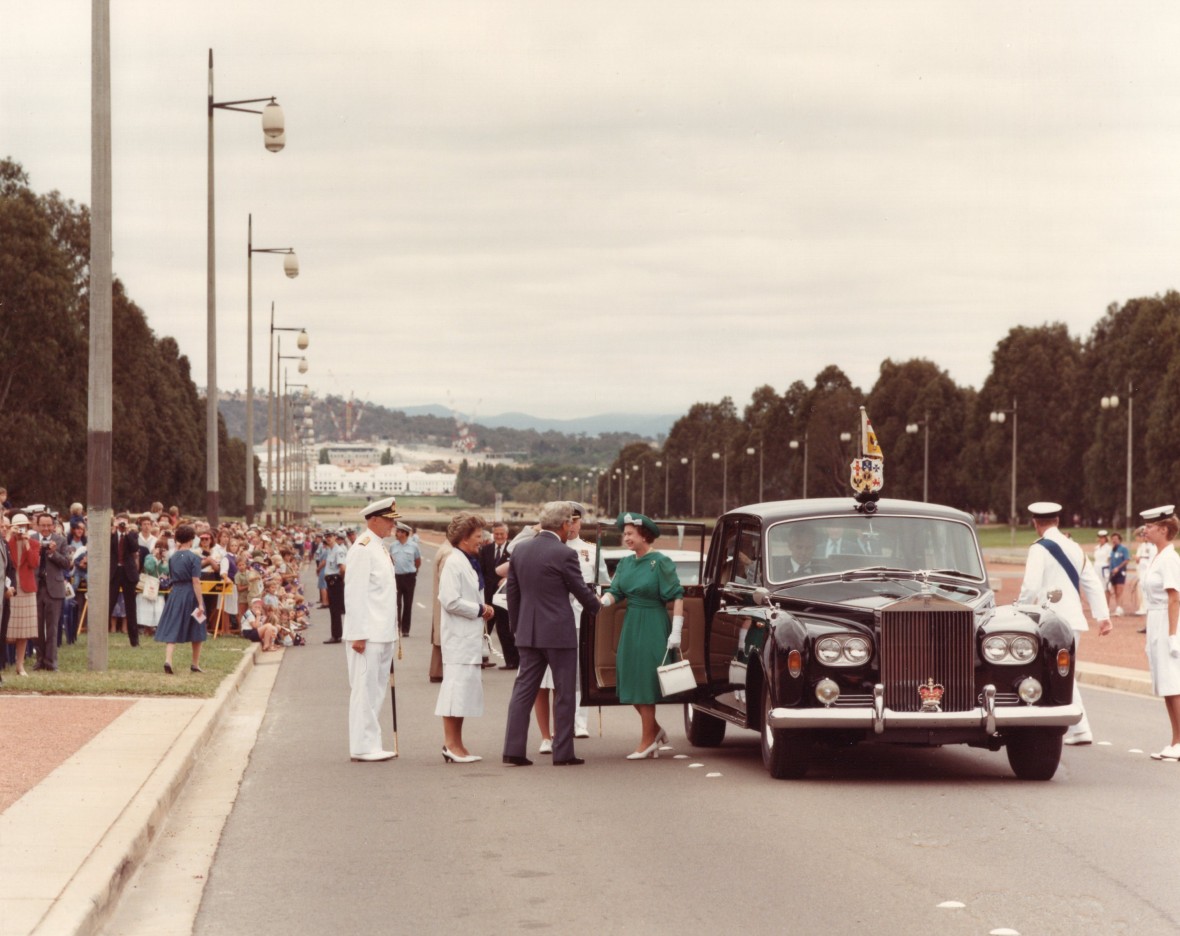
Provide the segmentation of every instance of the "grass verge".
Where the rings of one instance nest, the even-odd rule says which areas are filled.
[[[204,673],[190,673],[191,654],[188,644],[176,647],[173,660],[176,675],[170,676],[163,672],[165,646],[146,633],[141,635],[139,648],[131,648],[124,634],[108,634],[108,669],[102,672],[88,670],[87,634],[82,634],[75,645],[63,645],[58,649],[59,672],[34,672],[27,660],[28,677],[19,677],[12,666],[5,670],[0,693],[28,693],[74,695],[121,695],[206,698],[214,695],[224,677],[230,674],[253,645],[250,641],[235,636],[207,640],[202,646],[200,661]]]

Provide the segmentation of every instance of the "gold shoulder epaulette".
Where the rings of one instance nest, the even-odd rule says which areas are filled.
[[[370,534],[366,533],[360,540],[358,545],[365,546],[370,542],[371,538]]]

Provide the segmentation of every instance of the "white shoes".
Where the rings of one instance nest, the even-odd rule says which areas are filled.
[[[576,728],[574,732],[574,739],[585,739],[590,737],[589,729],[583,728]]]
[[[1073,746],[1090,745],[1093,741],[1092,733],[1065,735],[1064,742],[1065,745]]]
[[[478,755],[458,755],[451,751],[444,745],[442,749],[442,755],[446,763],[458,763],[462,764],[478,762],[482,760],[482,756]]]
[[[382,750],[361,755],[354,755],[350,758],[352,762],[378,762],[390,760],[396,757],[397,752]]]
[[[1173,744],[1165,747],[1160,751],[1150,755],[1153,760],[1162,761],[1180,761],[1180,744]]]
[[[546,739],[541,740],[539,749],[539,753],[544,754],[552,754],[553,748],[553,744],[552,739]]]
[[[626,759],[633,760],[646,759],[650,757],[654,759],[658,759],[660,745],[668,740],[666,733],[661,727],[654,741],[647,747],[641,750],[626,755]]]

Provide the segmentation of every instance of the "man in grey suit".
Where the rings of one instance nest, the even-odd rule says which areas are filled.
[[[533,763],[525,756],[531,712],[547,665],[552,669],[554,688],[554,735],[553,762],[555,766],[578,765],[585,761],[575,756],[573,741],[578,650],[578,633],[570,600],[571,595],[593,614],[601,607],[593,589],[583,579],[577,555],[565,545],[573,511],[568,501],[546,503],[540,514],[540,533],[526,542],[518,542],[511,553],[506,589],[510,623],[520,655],[520,664],[508,710],[503,763],[522,767]]]
[[[65,537],[54,532],[54,518],[49,512],[43,512],[38,516],[37,523],[41,548],[37,579],[38,663],[35,669],[57,671],[58,632],[65,592],[65,582],[72,563],[67,551]]]

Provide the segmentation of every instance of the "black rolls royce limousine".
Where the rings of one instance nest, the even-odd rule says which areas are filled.
[[[1052,606],[996,606],[971,517],[961,511],[924,503],[884,499],[866,505],[851,497],[756,504],[732,510],[718,520],[704,555],[705,531],[697,524],[666,520],[654,548],[700,545],[703,566],[698,584],[685,585],[683,649],[695,675],[696,689],[667,701],[683,702],[688,741],[703,748],[721,744],[728,725],[760,732],[763,763],[774,778],[801,778],[816,745],[847,746],[863,742],[929,746],[962,744],[1005,752],[1017,777],[1047,781],[1057,772],[1065,728],[1081,719],[1073,697],[1076,649],[1072,632]],[[614,658],[626,608],[624,601],[582,620],[580,661],[584,705],[616,704]],[[613,529],[601,527],[598,548],[612,545]]]

